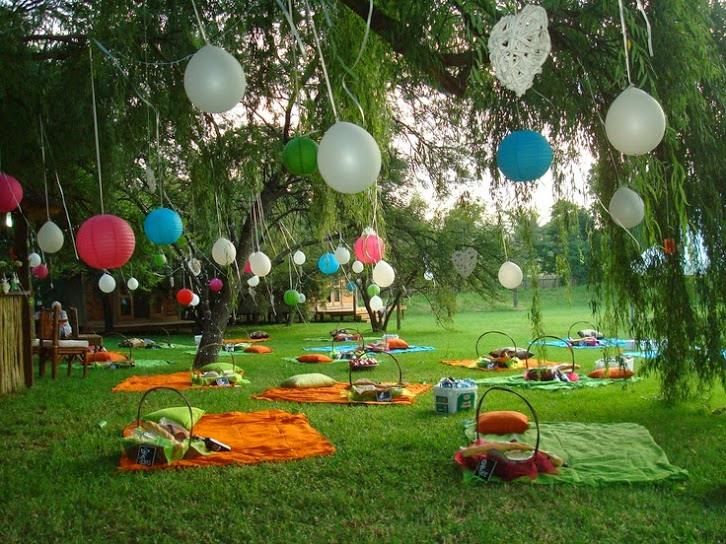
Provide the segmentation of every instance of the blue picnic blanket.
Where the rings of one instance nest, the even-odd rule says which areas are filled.
[[[434,351],[436,349],[432,346],[423,346],[411,345],[405,349],[397,349],[389,350],[388,353],[397,354],[424,352]],[[337,344],[333,347],[337,353],[345,353],[353,351],[359,347],[359,344]],[[331,352],[331,345],[325,346],[316,346],[303,348],[304,351],[321,352]],[[374,353],[376,352],[371,350],[370,352]]]
[[[601,349],[610,347],[612,348],[633,345],[634,340],[615,338],[604,338],[598,340],[596,345],[572,345],[572,349]],[[570,345],[565,339],[559,340],[549,339],[537,340],[533,345],[540,345],[565,348]]]

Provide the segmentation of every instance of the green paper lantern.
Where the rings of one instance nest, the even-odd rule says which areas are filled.
[[[289,306],[296,306],[299,302],[299,293],[295,290],[291,289],[286,291],[285,292],[283,298],[285,304]]]
[[[283,162],[288,171],[296,175],[310,175],[316,171],[318,146],[316,142],[309,138],[305,137],[295,137],[286,144],[283,150]]]
[[[381,290],[379,286],[376,284],[370,284],[367,288],[367,292],[369,296],[369,297],[373,297],[379,295]]]
[[[157,268],[161,268],[165,266],[167,263],[167,259],[164,253],[157,253],[159,254],[155,254],[152,258],[152,261],[153,265]]]

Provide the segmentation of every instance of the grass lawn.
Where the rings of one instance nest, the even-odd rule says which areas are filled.
[[[565,392],[528,391],[524,393],[535,406],[542,421],[629,422],[644,424],[674,464],[690,471],[687,482],[595,487],[529,485],[525,483],[466,485],[451,456],[465,442],[461,424],[472,412],[443,416],[434,414],[432,392],[424,394],[413,406],[381,406],[305,405],[252,400],[250,396],[296,373],[319,371],[347,381],[347,369],[342,363],[310,368],[280,359],[301,354],[310,337],[324,336],[338,324],[308,324],[269,327],[274,354],[236,357],[252,383],[236,389],[187,391],[191,403],[210,412],[251,411],[273,408],[306,413],[311,423],[337,447],[335,455],[298,461],[233,467],[157,471],[149,474],[118,472],[120,430],[135,417],[141,393],[112,393],[110,388],[129,375],[180,371],[190,367],[192,357],[175,350],[135,351],[136,357],[172,360],[168,368],[114,370],[92,369],[85,380],[78,369],[68,378],[63,367],[56,381],[46,377],[25,393],[0,397],[0,419],[5,448],[0,467],[0,542],[200,542],[204,543],[387,542],[515,543],[726,542],[726,415],[712,415],[712,409],[726,405],[726,396],[720,386],[702,398],[670,408],[658,401],[658,379],[649,378],[636,383]],[[440,365],[440,359],[473,357],[475,339],[485,330],[502,329],[524,344],[530,339],[526,293],[516,311],[505,301],[494,305],[463,297],[454,323],[448,330],[438,327],[422,301],[410,301],[400,335],[412,344],[435,345],[437,351],[399,356],[407,381],[435,383],[444,376],[483,378],[489,373]],[[545,330],[561,337],[575,320],[590,318],[584,292],[575,289],[570,303],[562,289],[544,292],[543,313]],[[524,410],[513,396],[491,395],[491,407]],[[601,353],[577,351],[577,361],[587,369]],[[149,405],[155,409],[177,401],[161,393]],[[384,363],[369,376],[383,379],[394,374]],[[173,340],[193,344],[189,336]],[[244,335],[238,329],[227,336]]]

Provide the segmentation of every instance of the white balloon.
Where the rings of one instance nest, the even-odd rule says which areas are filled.
[[[335,249],[334,254],[335,258],[338,263],[342,265],[346,264],[350,261],[351,255],[349,250],[344,246],[340,245]]]
[[[127,281],[127,287],[130,291],[134,291],[139,287],[139,283],[137,279],[133,277],[130,277]]]
[[[99,289],[103,292],[108,294],[114,291],[116,287],[116,282],[114,278],[109,273],[104,273],[100,278],[98,282]]]
[[[352,267],[353,272],[358,274],[362,272],[364,270],[364,266],[362,262],[357,260],[353,262]]]
[[[221,266],[226,266],[231,264],[235,261],[236,255],[236,249],[232,242],[222,236],[215,243],[212,249],[212,256],[215,262]]]
[[[299,305],[300,304],[302,304],[306,302],[306,295],[302,293],[299,293],[298,298]]]
[[[268,256],[263,252],[259,251],[251,254],[248,259],[252,273],[260,277],[264,277],[270,273],[272,264]]]
[[[257,276],[251,276],[247,281],[248,286],[252,287],[256,287],[260,282],[260,278]]]
[[[27,255],[28,263],[30,268],[33,268],[41,264],[42,260],[39,254],[34,252],[33,252]]]
[[[622,186],[616,190],[611,199],[609,204],[608,211],[615,222],[619,225],[625,228],[631,228],[636,226],[642,222],[644,218],[644,203],[640,195],[628,187]]]
[[[498,280],[503,287],[510,289],[515,289],[521,285],[523,278],[523,273],[520,267],[512,261],[506,261],[501,266],[498,272]]]
[[[37,239],[38,245],[43,252],[51,254],[57,252],[62,248],[64,241],[64,236],[62,230],[52,221],[48,220],[42,225],[37,234]]]
[[[191,301],[188,306],[192,307],[196,307],[200,302],[200,297],[197,295],[199,294],[194,293]]]
[[[382,309],[384,305],[382,300],[381,297],[376,295],[370,298],[369,303],[371,310],[376,311]]]
[[[664,112],[659,102],[647,93],[636,87],[629,87],[618,96],[608,110],[605,123],[608,140],[620,152],[627,155],[641,155],[649,152],[656,148],[664,136],[666,125],[666,120]]]
[[[428,281],[432,281],[434,278],[433,272],[426,270],[423,275],[424,279]]]
[[[188,260],[187,265],[190,271],[195,277],[200,275],[202,270],[202,266],[200,260],[193,258]],[[236,250],[235,253],[236,255]]]
[[[317,159],[318,167],[320,173],[327,185],[339,192],[349,194],[361,192],[376,181],[381,169],[381,155],[380,150],[375,140],[369,133],[359,126],[351,123],[339,121],[327,130],[319,144]]]
[[[184,87],[189,100],[202,111],[209,113],[220,113],[230,110],[239,103],[246,89],[246,81],[244,72],[239,62],[230,54],[221,48],[207,44],[195,53],[187,65],[184,76]]]
[[[299,265],[303,265],[306,261],[306,256],[301,250],[297,250],[293,255],[293,260],[294,264]]]
[[[374,266],[372,274],[373,281],[381,288],[386,288],[393,284],[395,277],[395,272],[392,266],[382,259]]]

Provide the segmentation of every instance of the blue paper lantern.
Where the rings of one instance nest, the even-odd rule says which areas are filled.
[[[177,241],[183,232],[183,226],[181,218],[176,211],[163,207],[152,210],[146,217],[144,221],[144,230],[147,236],[153,243],[161,245],[171,244]]]
[[[330,275],[335,273],[339,270],[340,266],[333,253],[331,252],[327,252],[322,255],[318,260],[318,268],[323,274]]]
[[[497,153],[497,165],[507,179],[517,182],[534,181],[544,175],[550,167],[553,156],[552,149],[545,137],[540,133],[529,130],[514,131],[503,139],[499,146]]]
[[[349,292],[355,292],[357,288],[357,284],[353,281],[352,280],[347,282],[346,287]]]

